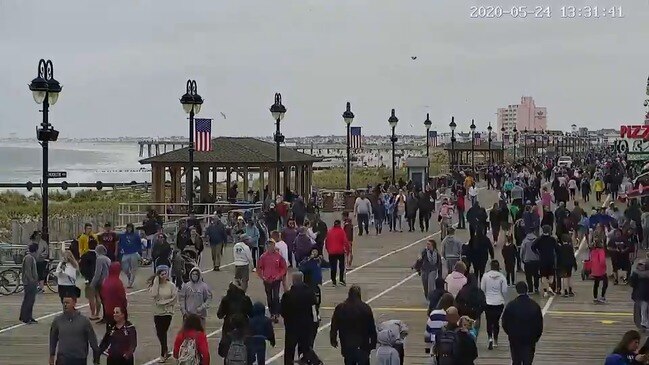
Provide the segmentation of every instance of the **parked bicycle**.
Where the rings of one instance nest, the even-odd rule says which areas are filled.
[[[22,274],[22,269],[19,267],[7,267],[9,268],[0,269],[0,295],[9,295],[22,292],[24,288],[21,280]],[[58,285],[56,273],[55,273],[58,262],[53,261],[49,261],[46,267],[47,275],[45,282],[45,286],[53,293],[58,293]]]

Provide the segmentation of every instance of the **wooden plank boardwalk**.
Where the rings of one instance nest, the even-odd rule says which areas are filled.
[[[371,302],[377,323],[390,319],[402,319],[410,328],[410,335],[406,341],[406,364],[424,364],[426,360],[423,337],[426,320],[426,306],[419,279],[409,268],[428,237],[439,238],[437,222],[432,218],[430,232],[392,233],[385,231],[379,238],[373,235],[356,238],[354,249],[354,267],[348,272],[347,283],[361,285],[363,299]],[[547,309],[544,335],[538,347],[535,364],[565,363],[588,364],[601,363],[605,355],[617,342],[624,331],[633,327],[631,314],[630,289],[624,286],[609,286],[609,305],[593,305],[591,298],[592,281],[575,283],[577,296],[573,298],[553,298]],[[30,326],[18,325],[16,320],[22,295],[0,297],[0,336],[0,364],[43,364],[47,356],[49,326],[53,317],[61,311],[58,296],[53,294],[38,295],[34,314],[40,324]],[[136,353],[136,364],[150,364],[159,355],[159,347],[154,330],[151,312],[151,300],[144,289],[144,282],[152,272],[148,267],[139,271],[135,290],[129,294],[129,317],[138,330],[138,349]],[[204,278],[214,292],[214,303],[208,314],[207,327],[214,364],[223,362],[215,355],[222,322],[215,317],[216,308],[233,276],[233,267],[227,264],[221,272],[206,271],[210,265],[207,254],[201,267],[205,270]],[[328,325],[333,307],[346,298],[347,288],[325,285],[322,289],[322,329],[316,341],[316,351],[326,364],[342,364],[339,350],[331,347],[328,340]],[[509,352],[505,334],[501,333],[500,347],[488,352],[486,348],[486,334],[482,329],[478,339],[479,357],[477,364],[508,364]],[[278,346],[267,350],[268,363],[281,364],[280,353],[283,348],[283,325],[275,325]],[[248,293],[252,299],[266,302],[263,288],[258,278],[252,277]],[[494,191],[480,190],[480,202],[488,208],[497,200]],[[179,312],[173,319],[169,336],[170,343],[181,324]],[[225,252],[224,263],[232,262],[231,245]],[[468,231],[458,231],[459,237],[468,241]],[[84,314],[89,314],[83,298],[79,303]],[[94,327],[99,337],[103,334],[103,325]],[[548,300],[536,297],[543,308]],[[329,273],[325,270],[323,279],[328,280]]]

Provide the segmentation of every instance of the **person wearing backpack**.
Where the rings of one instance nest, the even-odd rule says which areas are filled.
[[[240,286],[240,282],[236,281],[230,284],[226,294],[222,299],[217,312],[217,318],[223,319],[222,332],[223,336],[218,346],[218,354],[226,359],[231,341],[229,334],[236,328],[242,327],[241,320],[247,325],[248,319],[252,314],[252,302]]]
[[[538,342],[543,332],[543,318],[540,306],[528,296],[528,287],[526,283],[522,281],[515,285],[518,296],[507,304],[502,315],[502,328],[508,336],[510,347],[510,352],[513,365],[531,365],[533,362],[536,343]]]
[[[210,365],[210,358],[207,337],[204,331],[201,318],[195,314],[188,314],[183,321],[183,326],[176,336],[173,349],[173,356],[177,361],[177,365]]]
[[[244,322],[245,317],[241,315],[236,315],[234,321],[235,327],[228,335],[230,339],[230,343],[227,354],[224,361],[224,365],[248,365],[252,362],[248,362],[248,351],[245,342],[247,327],[248,322]]]
[[[253,306],[252,316],[249,320],[249,336],[246,343],[248,352],[248,358],[250,363],[265,364],[266,344],[267,340],[271,346],[275,347],[275,339],[274,330],[272,324],[272,320],[265,315],[265,306],[260,302],[255,302]]]
[[[447,325],[435,336],[434,355],[436,359],[436,365],[472,365],[478,356],[477,347],[475,341],[468,331],[459,328],[458,324],[460,317],[456,307],[449,307],[447,311]]]

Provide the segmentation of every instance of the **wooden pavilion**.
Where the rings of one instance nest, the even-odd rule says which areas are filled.
[[[283,188],[278,188],[275,181],[276,161],[276,144],[249,137],[220,137],[212,139],[211,152],[194,152],[194,169],[198,172],[200,191],[200,201],[208,201],[211,192],[212,197],[217,197],[217,172],[226,174],[227,195],[230,190],[232,173],[237,173],[242,177],[243,185],[239,192],[246,193],[250,188],[249,174],[257,174],[260,180],[261,192],[261,200],[265,199],[263,189],[268,183],[269,192],[284,193],[284,187],[289,187],[302,196],[308,196],[311,192],[313,176],[313,163],[322,159],[285,147],[280,147],[280,183]],[[188,170],[189,160],[189,151],[187,147],[140,160],[140,164],[150,164],[152,169],[152,194],[154,203],[166,203],[165,190],[166,177],[169,172],[171,186],[170,203],[181,203],[183,178]],[[236,197],[225,196],[227,199]]]
[[[503,163],[505,158],[502,142],[498,141],[491,141],[491,149],[489,149],[489,143],[483,141],[479,144],[474,146],[474,154],[476,164],[489,162],[491,153],[494,163]],[[471,165],[471,152],[472,154],[471,142],[455,142],[452,149],[451,143],[447,143],[444,149],[448,152],[449,162],[455,161],[455,165],[463,166],[467,166]]]

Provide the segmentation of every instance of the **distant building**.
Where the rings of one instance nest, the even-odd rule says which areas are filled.
[[[547,109],[544,107],[537,107],[532,97],[526,96],[522,96],[520,104],[510,105],[504,108],[498,108],[497,113],[497,127],[496,132],[500,133],[503,126],[506,134],[510,134],[514,127],[519,131],[527,130],[532,131],[536,129],[537,131],[546,130],[547,126]]]

